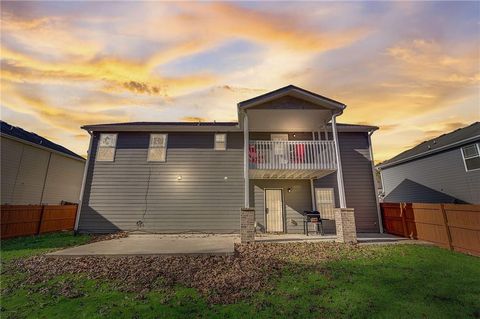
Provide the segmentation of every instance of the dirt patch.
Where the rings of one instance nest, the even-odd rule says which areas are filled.
[[[278,276],[285,267],[293,265],[292,269],[300,271],[306,267],[318,266],[325,261],[341,258],[356,258],[360,256],[373,256],[372,249],[356,245],[349,245],[333,243],[290,243],[286,244],[270,243],[254,243],[250,244],[235,245],[236,253],[232,256],[163,256],[85,257],[64,258],[43,255],[15,261],[11,263],[9,271],[20,271],[27,274],[26,283],[31,284],[43,283],[59,275],[68,274],[82,274],[92,279],[107,280],[121,290],[137,292],[142,294],[158,287],[159,283],[169,286],[179,284],[195,288],[212,303],[232,303],[249,296],[255,292],[267,288],[274,278]],[[63,295],[68,295],[69,291],[64,291]]]
[[[121,231],[123,232],[119,232],[108,234],[92,235],[91,239],[90,239],[89,243],[91,243],[109,240],[116,239],[125,238],[129,236],[129,232],[125,232]]]

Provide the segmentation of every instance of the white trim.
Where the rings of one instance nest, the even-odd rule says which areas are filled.
[[[151,133],[149,137],[149,145],[147,151],[147,162],[154,162],[163,163],[167,162],[168,136],[168,134],[166,133]],[[152,149],[153,148],[163,148],[164,150],[164,159],[162,160],[151,160],[150,157],[150,149]],[[152,136],[156,136],[154,135],[163,135],[164,137],[164,146],[162,147],[152,147],[151,143],[152,137]]]
[[[78,161],[85,162],[85,159],[76,157],[44,146],[34,143],[6,134],[0,132],[0,136],[3,137],[10,139],[14,141],[22,143],[31,146],[50,152],[63,156],[73,159]]]
[[[471,141],[475,141],[475,140],[480,138],[480,134],[451,144],[447,145],[428,151],[419,154],[413,155],[409,157],[392,162],[384,164],[379,164],[378,167],[380,169],[385,169],[390,167],[396,165],[418,158],[420,158],[437,153],[438,152],[448,149],[453,148],[459,145],[465,144]]]
[[[381,216],[381,212],[379,200],[378,195],[379,197],[378,190],[378,185],[375,172],[374,159],[373,149],[371,139],[371,135],[373,134],[373,130],[372,132],[368,133],[368,137],[369,149],[371,166],[372,174],[374,184],[375,202],[376,200],[377,214],[378,220],[380,233],[384,233],[382,217]],[[383,185],[383,180],[382,183]]]
[[[99,135],[97,147],[96,152],[95,161],[98,162],[113,162],[115,161],[116,153],[118,138],[118,134],[116,133],[100,133]],[[113,153],[113,157],[110,161],[110,159],[99,159],[98,157],[98,153],[101,147],[106,148],[113,148],[114,152]],[[115,137],[115,143],[113,147],[109,147],[101,146],[101,143],[102,135],[114,135]]]
[[[85,165],[84,170],[81,187],[79,201],[78,205],[77,210],[74,228],[74,232],[77,232],[79,224],[79,220],[83,201],[84,191],[89,165],[90,160],[91,156],[91,152],[93,143],[93,135],[89,131],[90,137],[89,145],[87,153],[87,159]]]
[[[214,150],[217,151],[226,151],[227,149],[227,134],[225,133],[215,133],[214,136]],[[217,145],[217,135],[223,135],[224,137],[224,148],[218,148]]]
[[[312,206],[312,211],[315,211],[316,209],[316,197],[314,188],[314,184],[313,179],[310,179],[311,196]]]
[[[331,191],[332,198],[331,205],[332,203],[333,214],[333,218],[331,218],[333,220],[335,220],[335,211],[334,211],[337,207],[336,208],[335,195],[335,191],[334,187],[315,187],[314,191],[316,197],[317,190],[327,190]],[[324,213],[323,215],[322,213],[317,205],[317,203],[315,200],[316,210],[320,212],[321,219],[322,218],[326,218]],[[332,217],[330,216],[329,216],[327,217]],[[328,218],[326,219],[330,219],[330,218]]]
[[[346,202],[344,185],[343,174],[341,159],[338,136],[336,126],[336,118],[337,114],[332,115],[332,129],[334,140],[336,154],[337,160],[337,181],[339,193],[340,207],[341,208],[346,208]]]
[[[475,144],[471,144],[460,147],[460,150],[462,157],[464,165],[465,171],[468,172],[480,170],[480,168],[470,169],[470,170],[467,168],[465,154],[464,156],[463,148],[471,146],[476,146],[477,152],[477,156],[475,156],[467,158],[467,160],[474,158],[480,157],[480,147],[479,143],[473,143]]]
[[[297,88],[290,88],[282,92],[278,92],[274,94],[268,95],[273,92],[266,93],[267,96],[261,96],[252,98],[253,101],[246,100],[239,103],[238,104],[239,107],[245,110],[267,102],[275,100],[285,96],[291,96],[314,104],[320,108],[324,108],[339,112],[339,115],[345,109],[346,105],[340,102],[334,101],[324,97],[318,96],[314,93],[307,92]]]
[[[282,231],[283,233],[287,233],[286,228],[286,213],[285,204],[286,206],[285,199],[285,193],[284,188],[265,188],[263,189],[264,193],[264,217],[265,231],[267,234],[268,230],[268,226],[266,212],[267,207],[266,206],[266,194],[267,190],[280,190],[281,192],[281,198],[282,202],[281,209]]]
[[[246,208],[250,208],[249,183],[249,135],[248,120],[248,116],[246,112],[244,112],[243,126],[244,132],[244,207]]]

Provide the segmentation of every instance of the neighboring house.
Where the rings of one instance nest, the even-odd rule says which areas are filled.
[[[59,204],[63,201],[78,203],[85,164],[85,159],[64,147],[35,134],[1,121],[1,204],[19,205],[38,204]]]
[[[471,125],[440,136],[422,143],[378,165],[381,172],[385,202],[411,202],[434,203],[465,203],[480,204],[480,123],[476,122]]]
[[[332,219],[328,226],[330,231],[334,229],[334,207],[355,208],[356,229],[360,232],[378,232],[380,225],[371,154],[370,136],[378,127],[362,125],[336,124],[336,117],[341,115],[346,106],[341,103],[294,86],[288,86],[238,104],[239,122],[188,123],[184,122],[142,122],[83,126],[91,135],[86,177],[77,228],[81,232],[111,232],[117,230],[141,230],[151,232],[187,232],[238,233],[240,226],[240,208],[254,206],[258,231],[298,233],[303,232],[303,211],[318,209],[324,218]]]

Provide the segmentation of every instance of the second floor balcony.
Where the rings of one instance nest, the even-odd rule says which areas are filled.
[[[337,169],[337,165],[334,141],[320,141],[316,140],[308,141],[257,141],[249,141],[249,160],[250,178],[317,178],[329,174]]]

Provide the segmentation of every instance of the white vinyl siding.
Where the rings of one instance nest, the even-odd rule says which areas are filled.
[[[217,150],[226,150],[226,134],[222,133],[223,134],[218,133],[216,134],[215,135],[215,142],[214,149]]]
[[[96,160],[99,161],[114,161],[115,155],[115,151],[117,139],[117,134],[100,134],[99,147],[98,145]]]
[[[466,146],[462,148],[462,153],[466,171],[470,171],[478,169],[480,169],[480,148],[478,143]]]
[[[333,188],[315,188],[316,206],[317,209],[320,213],[321,218],[334,220],[334,213],[335,203],[334,192]]]
[[[148,161],[165,162],[166,160],[167,138],[167,134],[150,134],[150,139],[148,152],[147,159]]]

